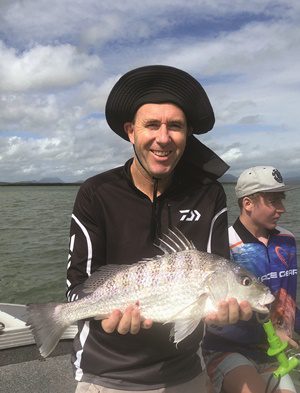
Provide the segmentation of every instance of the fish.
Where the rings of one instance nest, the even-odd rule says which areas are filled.
[[[154,322],[165,324],[171,323],[170,336],[176,346],[194,331],[202,319],[212,312],[217,311],[219,301],[234,297],[239,302],[247,299],[254,311],[261,313],[269,313],[268,305],[275,299],[267,286],[261,283],[254,275],[238,265],[220,256],[210,253],[197,250],[192,242],[188,240],[178,228],[169,228],[167,232],[160,237],[155,245],[164,253],[153,258],[144,259],[131,265],[110,264],[99,268],[84,282],[84,295],[81,299],[66,303],[55,303],[31,304],[27,305],[28,316],[27,323],[32,332],[41,355],[45,358],[53,351],[66,328],[77,321],[92,318],[101,320],[107,318],[113,310],[118,309],[123,312],[129,305],[138,304],[141,316]]]

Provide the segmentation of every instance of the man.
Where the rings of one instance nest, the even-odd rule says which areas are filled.
[[[235,190],[240,210],[240,216],[229,229],[229,237],[231,257],[235,262],[242,265],[257,276],[263,283],[269,287],[276,299],[272,305],[270,317],[278,335],[292,346],[299,346],[292,338],[295,322],[297,279],[297,263],[296,244],[294,235],[276,224],[285,210],[283,203],[285,196],[284,192],[294,188],[285,185],[279,171],[271,166],[257,166],[245,170],[238,179]],[[276,359],[269,358],[266,353],[267,345],[267,339],[262,327],[254,317],[250,322],[240,322],[234,326],[215,329],[210,327],[204,341],[204,348],[210,350],[207,355],[208,372],[214,385],[214,392],[223,391],[233,393],[264,393]],[[281,380],[277,392],[285,393],[296,391],[290,376],[286,375]],[[273,387],[276,381],[273,377]]]
[[[134,157],[123,166],[93,177],[83,184],[76,199],[71,225],[70,258],[68,269],[68,297],[71,301],[81,296],[83,283],[99,266],[109,264],[128,264],[156,256],[159,250],[152,243],[171,226],[177,226],[195,244],[196,248],[228,257],[227,214],[225,193],[216,179],[228,169],[226,164],[192,135],[208,132],[214,126],[214,114],[208,98],[201,85],[188,73],[172,67],[156,65],[138,68],[127,73],[113,87],[106,104],[106,118],[111,129],[124,139],[133,143]],[[76,379],[79,383],[76,392],[99,391],[104,387],[110,391],[186,391],[193,393],[205,390],[200,359],[198,354],[199,344],[203,334],[203,323],[193,333],[177,347],[169,340],[170,326],[153,324],[151,320],[144,320],[136,305],[129,305],[123,315],[118,309],[102,322],[93,320],[79,322],[79,333],[74,342],[73,361]],[[252,315],[249,302],[241,303],[240,308],[235,299],[221,303],[217,314],[212,315],[207,320],[219,323],[234,323],[238,318],[247,319]]]

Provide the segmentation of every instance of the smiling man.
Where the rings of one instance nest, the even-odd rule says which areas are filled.
[[[183,153],[185,148],[188,131],[187,121],[183,112],[180,108],[173,104],[145,104],[137,110],[134,121],[125,123],[124,128],[130,141],[135,147],[135,156],[131,168],[131,173],[136,186],[152,198],[153,179],[158,180],[158,195],[163,193],[171,182],[173,172]]]
[[[170,66],[154,65],[135,69],[122,76],[110,92],[106,105],[106,119],[112,130],[133,145],[134,156],[122,166],[90,178],[81,186],[76,199],[71,222],[70,259],[68,267],[68,297],[70,301],[84,296],[84,281],[99,267],[110,264],[118,265],[134,263],[143,259],[155,257],[159,252],[154,243],[169,227],[177,226],[198,249],[229,257],[226,198],[222,187],[216,180],[229,168],[220,158],[191,134],[207,133],[214,125],[214,114],[208,98],[200,83],[186,72]],[[89,320],[79,321],[79,333],[74,342],[73,360],[75,375],[78,385],[76,392],[114,392],[127,391],[193,393],[205,392],[205,375],[202,371],[199,347],[204,331],[202,321],[189,337],[177,346],[169,339],[171,327],[145,320],[139,309],[139,298],[124,311],[116,310],[107,318],[101,321]],[[252,313],[249,303],[245,302],[238,305],[235,299],[221,303],[217,312],[207,318],[207,322],[224,324],[235,323],[239,318],[248,320]]]

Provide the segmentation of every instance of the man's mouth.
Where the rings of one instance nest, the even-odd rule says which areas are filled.
[[[171,151],[163,151],[155,150],[151,150],[151,152],[155,155],[159,157],[168,157],[171,153]]]

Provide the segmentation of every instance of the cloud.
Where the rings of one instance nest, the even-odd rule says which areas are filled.
[[[220,27],[231,30],[233,26],[239,26],[244,19],[257,19],[261,21],[277,18],[287,17],[296,19],[295,10],[299,8],[297,0],[291,0],[287,3],[279,0],[253,0],[249,2],[242,0],[231,2],[220,0],[201,0],[192,0],[185,2],[178,0],[143,0],[145,1],[132,0],[128,2],[117,0],[110,2],[106,0],[86,0],[83,5],[82,0],[41,0],[37,1],[33,0],[15,0],[11,1],[0,1],[0,23],[2,27],[2,33],[6,42],[13,42],[20,46],[31,45],[36,43],[51,44],[57,41],[76,43],[81,41],[91,45],[102,45],[107,42],[116,41],[124,42],[129,41],[139,43],[146,38],[154,38],[163,34],[173,36],[180,27],[180,35],[193,35],[188,32],[196,27],[204,35],[219,31]]]
[[[55,136],[34,137],[30,136],[8,136],[0,137],[0,165],[2,169],[2,181],[8,180],[11,181],[29,180],[38,179],[42,177],[55,176],[59,177],[66,181],[76,181],[83,180],[97,173],[122,164],[132,156],[132,149],[129,143],[124,141],[109,130],[105,121],[94,118],[87,118],[74,124],[74,128],[68,127],[61,131],[57,131]]]
[[[221,155],[221,158],[226,162],[230,162],[232,163],[242,156],[241,150],[237,147],[231,147],[233,148],[229,148],[225,153]]]
[[[24,94],[2,94],[0,98],[0,129],[4,131],[14,130],[29,130],[32,132],[40,131],[46,127],[51,129],[51,124],[56,123],[59,119],[60,111],[57,102],[56,96],[50,94],[45,96],[37,95],[37,94],[28,96]]]
[[[299,43],[300,39],[299,15],[300,7],[298,1],[262,0],[228,2],[223,0],[204,1],[194,0],[184,3],[178,0],[113,1],[88,0],[83,3],[79,0],[27,1],[0,1],[0,57],[0,160],[1,180],[10,179],[18,180],[55,175],[66,180],[77,180],[121,164],[132,154],[131,146],[109,130],[104,117],[105,104],[109,91],[120,76],[130,69],[147,64],[168,64],[187,70],[202,83],[213,105],[216,117],[216,124],[213,130],[200,138],[232,166],[230,172],[235,173],[248,166],[268,163],[291,172],[299,171],[300,140],[298,136],[299,74],[297,65],[300,59]]]
[[[98,56],[89,56],[83,53],[80,53],[78,49],[71,45],[67,44],[55,46],[45,46],[37,45],[31,49],[20,53],[15,49],[6,47],[3,43],[0,43],[0,55],[1,59],[0,68],[0,91],[20,92],[30,90],[37,90],[63,88],[67,88],[87,79],[97,70],[101,67],[101,62]]]

